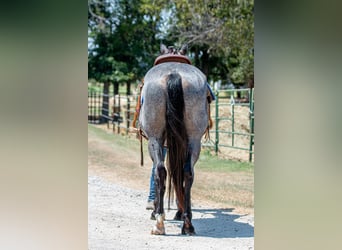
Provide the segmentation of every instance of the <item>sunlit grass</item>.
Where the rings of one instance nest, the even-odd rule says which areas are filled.
[[[254,170],[254,163],[236,161],[224,159],[220,159],[220,158],[214,155],[208,150],[206,149],[207,150],[202,150],[202,151],[197,164],[196,163],[196,168],[199,168],[203,170],[218,171],[242,171],[253,172]]]

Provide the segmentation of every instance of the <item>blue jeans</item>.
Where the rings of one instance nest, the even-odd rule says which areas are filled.
[[[154,179],[155,175],[155,164],[153,164],[152,167],[150,179],[150,186],[148,199],[149,203],[150,201],[154,201],[156,193],[155,187],[155,183]],[[163,147],[163,160],[164,160],[166,155],[167,149]]]

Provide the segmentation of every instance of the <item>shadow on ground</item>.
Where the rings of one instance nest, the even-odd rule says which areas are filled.
[[[231,213],[233,209],[192,209],[193,213],[199,213],[199,215],[193,217],[192,221],[196,231],[197,236],[209,237],[220,238],[254,237],[254,227],[248,223],[249,221],[252,223],[251,217],[240,215],[233,214]]]

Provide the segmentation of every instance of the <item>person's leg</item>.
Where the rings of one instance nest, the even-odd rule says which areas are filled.
[[[152,201],[153,202],[155,198],[155,186],[154,179],[155,171],[155,167],[153,163],[152,166],[150,180],[150,187],[149,192],[148,201]]]

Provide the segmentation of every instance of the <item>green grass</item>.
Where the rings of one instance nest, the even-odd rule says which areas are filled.
[[[254,164],[247,162],[242,162],[230,160],[222,159],[214,155],[207,149],[202,149],[198,162],[196,164],[196,168],[206,171],[225,172],[237,172],[235,171],[251,172],[251,174],[254,170]],[[115,142],[119,147],[125,148],[129,147],[137,152],[140,152],[140,141],[133,136],[129,136],[119,135],[112,132],[112,130],[108,129],[108,132],[104,130],[93,125],[88,125],[88,131],[95,133],[99,137],[109,143]],[[149,157],[147,149],[147,142],[144,138],[144,145],[143,145],[145,157]]]
[[[114,133],[111,129],[105,130],[100,128],[95,125],[88,124],[88,131],[97,134],[95,135],[102,139],[108,143],[113,143],[115,140],[115,144],[123,148],[129,147],[130,148],[136,150],[140,150],[140,145],[139,140],[135,138],[131,138],[128,136],[121,135]],[[146,148],[145,144],[144,147]]]
[[[207,149],[203,149],[195,168],[199,168],[203,170],[218,171],[240,171],[253,172],[254,170],[254,164],[252,163],[246,162],[242,162],[230,160],[222,159],[216,156],[211,154],[211,152]]]

